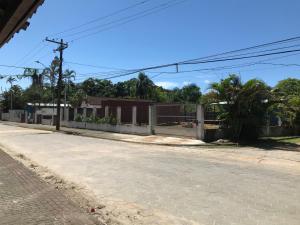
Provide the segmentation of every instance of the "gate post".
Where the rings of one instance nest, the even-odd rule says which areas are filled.
[[[87,115],[87,108],[85,108],[87,107],[83,108],[83,115],[84,121],[86,119]]]
[[[25,123],[28,123],[28,111],[26,109],[25,114]]]
[[[65,108],[64,119],[64,121],[69,121],[69,113],[70,109],[69,106]]]
[[[108,118],[109,116],[109,106],[105,106],[105,117]]]
[[[137,108],[138,107],[134,106],[132,108],[132,125],[137,125]]]
[[[155,134],[156,118],[156,105],[150,105],[149,108],[149,133],[153,135]]]
[[[118,106],[117,109],[117,124],[121,124],[121,113],[122,111],[120,106]]]
[[[73,121],[76,121],[77,115],[78,117],[78,108],[76,106],[74,109],[74,116]]]
[[[97,108],[93,107],[92,111],[93,109],[92,114],[93,119],[95,119],[97,114]]]
[[[197,105],[197,118],[198,124],[197,122],[196,138],[199,140],[204,140],[204,136],[205,132],[204,127],[204,109],[203,105]]]

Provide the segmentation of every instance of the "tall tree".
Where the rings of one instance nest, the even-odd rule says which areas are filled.
[[[152,97],[154,84],[152,80],[148,78],[148,76],[143,73],[139,73],[138,78],[136,85],[136,95],[138,98],[145,99],[151,99]]]
[[[185,103],[199,103],[201,96],[200,87],[199,87],[195,84],[191,84],[184,86],[181,91],[182,98]]]
[[[17,81],[16,80],[14,77],[10,76],[9,76],[7,80],[7,83],[11,84],[10,85],[10,108],[12,111],[13,107],[13,93],[12,86],[13,88],[13,83]]]
[[[222,113],[220,117],[230,130],[230,137],[235,141],[239,141],[243,139],[253,139],[257,138],[260,132],[260,128],[265,122],[265,116],[271,100],[271,89],[262,81],[255,79],[250,80],[244,84],[242,84],[241,79],[235,75],[231,75],[218,83],[211,84],[211,90],[215,95],[216,98],[222,106]]]
[[[300,79],[295,79],[289,78],[278,82],[273,91],[273,92],[277,99],[277,103],[272,107],[272,111],[281,118],[282,122],[286,126],[292,127],[300,125]]]
[[[24,109],[25,105],[25,101],[23,91],[21,87],[17,85],[12,85],[9,91],[7,91],[3,92],[3,96],[2,105],[4,111],[7,111],[12,108],[15,109]],[[11,95],[13,95],[14,99],[13,103],[13,107],[11,107]]]

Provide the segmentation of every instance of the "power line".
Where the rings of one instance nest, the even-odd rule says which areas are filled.
[[[257,55],[242,57],[229,58],[225,59],[210,60],[194,62],[178,63],[174,63],[151,67],[138,69],[132,72],[130,72],[122,74],[109,77],[105,78],[107,79],[111,79],[130,75],[139,72],[143,72],[143,71],[156,69],[163,68],[180,65],[189,65],[202,64],[218,62],[232,61],[246,59],[263,57],[273,55],[285,54],[295,52],[300,52],[300,49],[296,49],[294,50],[293,50],[277,52],[270,53]]]
[[[231,61],[245,59],[255,58],[267,56],[273,55],[286,54],[286,53],[299,52],[300,50],[300,49],[296,49],[292,50],[276,52],[269,53],[256,55],[252,56],[236,57],[232,58],[218,59],[202,61],[196,61],[192,62],[180,63],[180,65],[185,65],[200,64],[207,63],[218,62]]]
[[[160,75],[165,74],[171,74],[184,73],[195,72],[210,71],[214,71],[227,70],[231,69],[247,67],[261,64],[265,62],[271,61],[293,56],[298,55],[300,54],[298,53],[294,54],[291,54],[283,56],[278,57],[274,57],[258,61],[247,63],[241,64],[237,64],[226,66],[207,68],[196,69],[192,70],[178,71],[171,72],[173,71],[168,71],[148,72],[150,73],[156,73]],[[120,71],[111,71],[109,72],[90,73],[84,74],[78,74],[79,76],[83,78],[87,75],[92,75],[96,77],[95,75],[100,75],[102,79],[103,77],[107,79],[109,79],[107,77],[115,76],[120,75],[124,76],[124,72]],[[141,71],[133,70],[127,70],[128,74],[129,72],[136,73]],[[154,75],[155,78],[158,75]]]
[[[102,66],[87,64],[75,62],[66,61],[65,63],[70,64],[72,64],[82,66],[97,68],[104,69],[112,69],[121,70],[125,71],[125,69],[118,68],[112,67]]]
[[[171,0],[164,3],[159,4],[149,9],[144,10],[140,12],[136,13],[135,14],[123,17],[104,24],[99,25],[74,33],[64,36],[65,37],[75,36],[75,35],[84,33],[95,30],[100,28],[105,27],[112,24],[117,23],[124,21],[141,16],[142,16],[146,13],[151,12],[158,9],[175,4],[174,0]]]
[[[296,64],[294,63],[290,64],[276,63],[266,63],[261,62],[261,63],[258,64],[262,64],[270,65],[279,66],[292,67],[296,67],[294,66],[299,67],[300,67],[300,64]]]
[[[294,37],[281,40],[273,42],[267,43],[262,44],[249,47],[240,49],[212,55],[204,57],[198,58],[199,59],[208,59],[213,57],[225,55],[246,51],[253,49],[261,48],[278,44],[289,43],[287,42],[295,41],[300,39],[300,36],[296,36],[298,37]],[[118,73],[123,72],[134,73],[139,72],[145,70],[158,69],[162,67],[169,67],[179,65],[195,64],[199,64],[200,62],[195,63],[195,59],[191,59],[193,60],[188,60],[175,63],[167,64],[157,67],[151,67],[139,69],[119,69],[122,71],[101,72],[98,73]],[[247,55],[267,52],[284,49],[295,47],[300,45],[298,44],[294,45],[277,48],[270,49],[259,51],[253,52],[234,55],[230,55],[226,57],[218,58],[214,58],[211,60],[219,60],[215,62],[226,60],[229,60],[228,57],[235,57]],[[74,64],[91,67],[100,68],[105,68],[102,66],[91,65],[89,64],[77,63],[69,62]],[[109,69],[118,69],[120,68],[106,67]],[[263,56],[265,56],[270,55],[268,54],[263,54]],[[212,61],[203,61],[206,62],[214,62]],[[287,53],[291,51],[289,51],[284,52]],[[252,59],[252,56],[248,57]],[[270,54],[271,56],[274,53]],[[242,58],[237,58],[240,59],[244,59]]]
[[[1,64],[0,67],[12,68],[21,69],[27,69],[32,67],[15,66],[13,65],[5,65]],[[35,68],[31,68],[34,69],[40,70],[42,69]]]
[[[153,14],[164,10],[176,5],[180,4],[188,0],[181,0],[183,1],[179,1],[172,4],[166,5],[166,4],[161,4],[159,8],[158,6],[156,10],[150,10],[150,12],[146,13],[145,12],[138,16],[136,15],[133,17],[135,18],[129,19],[125,21],[124,22],[120,21],[122,23],[118,23],[109,27],[101,29],[95,32],[85,35],[79,37],[72,40],[71,42],[74,42],[81,39],[95,35],[105,31],[110,30],[116,27],[118,27],[136,20]],[[160,7],[164,5],[165,5],[167,6],[162,7]],[[78,32],[78,34],[80,33],[84,33],[82,32]],[[72,36],[74,36],[73,34]]]
[[[124,8],[118,10],[108,14],[86,22],[80,25],[72,27],[63,31],[59,32],[55,34],[49,35],[50,37],[55,36],[57,36],[61,34],[66,33],[70,31],[72,31],[85,26],[99,21],[104,20],[110,17],[112,17],[119,14],[131,9],[132,9],[145,4],[151,0],[145,0],[140,2],[139,2]]]
[[[205,59],[219,56],[226,55],[239,52],[246,51],[259,48],[270,46],[274,45],[281,44],[289,42],[297,41],[300,40],[300,36],[295,36],[297,37],[293,37],[285,39],[284,39],[277,41],[265,43],[249,47],[239,49],[222,53],[220,53],[204,57],[202,57],[194,59],[183,61],[184,62],[188,62],[192,61],[201,60]]]

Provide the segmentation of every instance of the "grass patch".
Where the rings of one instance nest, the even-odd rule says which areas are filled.
[[[262,138],[251,145],[254,147],[256,147],[267,150],[277,150],[296,151],[300,151],[300,137],[298,136],[289,136],[285,137],[274,137]]]
[[[293,144],[299,144],[300,146],[300,137],[298,136],[291,136],[287,137],[273,137],[261,139],[266,141],[270,140],[268,141],[274,141]]]

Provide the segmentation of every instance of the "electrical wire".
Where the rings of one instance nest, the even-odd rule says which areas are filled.
[[[65,36],[63,37],[68,37],[73,36],[84,33],[91,31],[93,31],[96,29],[102,28],[112,24],[121,22],[126,21],[129,19],[135,18],[143,15],[146,13],[151,12],[158,9],[168,6],[169,6],[175,3],[177,3],[173,1],[175,0],[170,0],[170,1],[163,3],[160,4],[156,6],[146,10],[140,11],[142,12],[135,13],[135,14],[123,17],[104,24],[99,25],[77,32]]]
[[[108,14],[86,22],[80,25],[72,27],[57,33],[48,36],[51,37],[63,34],[77,29],[94,23],[109,18],[127,11],[128,10],[132,9],[145,4],[148,2],[150,2],[150,0],[144,0],[124,8],[118,10]]]
[[[146,13],[142,13],[141,15],[137,16],[135,14],[135,17],[131,19],[125,20],[124,22],[120,21],[122,23],[118,23],[109,27],[101,29],[95,32],[84,35],[79,37],[72,40],[71,39],[71,43],[72,43],[81,39],[95,35],[112,29],[116,27],[118,27],[137,20],[145,17],[159,12],[167,9],[176,5],[183,3],[184,2],[188,0],[181,0],[183,1],[178,1],[175,3],[168,5],[167,5],[163,7],[159,7],[155,10],[152,9],[150,12]],[[165,5],[166,4],[161,4],[161,6]],[[79,33],[83,33],[85,32],[81,32]]]

